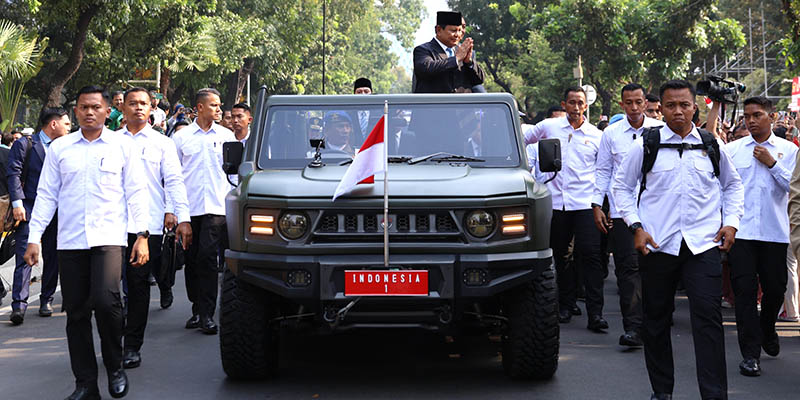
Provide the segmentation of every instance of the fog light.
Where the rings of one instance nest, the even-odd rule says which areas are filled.
[[[288,273],[287,278],[287,285],[294,287],[305,287],[310,285],[312,278],[310,273],[304,270],[293,270]]]
[[[253,226],[250,227],[250,232],[251,234],[260,235],[272,235],[275,233],[274,232],[273,228],[269,227]]]
[[[521,234],[525,233],[526,229],[525,225],[507,225],[509,226],[504,226],[502,231],[504,235],[510,235]]]
[[[463,276],[464,283],[468,286],[481,286],[486,284],[487,282],[488,275],[486,271],[481,269],[468,269],[464,271]]]

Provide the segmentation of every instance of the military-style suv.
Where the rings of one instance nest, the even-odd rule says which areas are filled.
[[[273,96],[266,99],[262,88],[255,111],[252,132],[243,151],[238,143],[225,144],[223,168],[230,174],[238,174],[238,185],[226,198],[230,248],[225,254],[227,265],[222,285],[220,326],[221,358],[225,373],[232,378],[259,378],[269,376],[277,367],[277,348],[282,328],[326,332],[358,328],[423,328],[450,334],[486,332],[502,336],[502,363],[507,375],[516,378],[547,379],[557,370],[559,342],[557,290],[549,239],[552,200],[545,186],[531,176],[514,98],[506,94],[330,96]],[[377,174],[374,184],[362,184],[333,202],[333,194],[359,148],[383,113],[388,102],[388,221],[384,221],[383,175]],[[558,170],[560,152],[553,143],[542,143],[539,156],[543,172]],[[384,229],[388,229],[389,266],[384,266]]]

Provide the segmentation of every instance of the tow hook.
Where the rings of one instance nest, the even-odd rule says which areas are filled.
[[[323,315],[323,319],[334,327],[344,320],[348,312],[354,307],[361,297],[357,297],[350,302],[344,307],[337,310],[334,306],[326,307]]]
[[[451,309],[449,305],[444,305],[446,306],[441,307],[439,311],[438,318],[439,316],[439,322],[442,324],[448,324],[452,322],[453,316]]]

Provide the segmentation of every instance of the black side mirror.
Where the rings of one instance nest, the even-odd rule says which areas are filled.
[[[545,173],[550,172],[556,172],[560,171],[562,167],[561,154],[561,144],[559,139],[546,139],[538,141],[539,151],[539,167],[540,171]]]
[[[234,142],[227,142],[223,143],[223,163],[222,168],[225,173],[229,175],[234,175],[238,174],[238,169],[242,161],[244,146],[240,141],[236,141]]]

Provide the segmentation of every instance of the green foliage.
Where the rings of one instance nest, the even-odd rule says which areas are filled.
[[[0,20],[0,116],[4,117],[0,125],[0,132],[8,132],[14,125],[17,110],[25,84],[38,73],[42,65],[41,58],[44,50],[47,46],[47,37],[40,41],[37,35],[28,33],[9,21]]]

